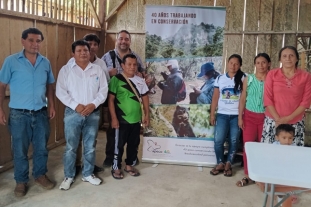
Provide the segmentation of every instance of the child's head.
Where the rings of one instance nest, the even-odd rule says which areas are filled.
[[[295,134],[295,129],[289,124],[280,124],[276,129],[276,134],[275,139],[279,141],[281,145],[291,145]]]

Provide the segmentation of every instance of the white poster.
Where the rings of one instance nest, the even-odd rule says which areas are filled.
[[[172,6],[154,6],[148,5],[146,9],[146,66],[147,72],[146,81],[150,90],[149,92],[150,108],[150,125],[148,129],[145,129],[144,135],[143,156],[142,160],[155,163],[164,163],[203,166],[211,166],[216,164],[216,159],[214,149],[214,127],[209,124],[210,107],[211,99],[199,100],[198,97],[207,83],[205,72],[212,69],[216,71],[221,71],[222,67],[223,34],[225,22],[225,16],[226,12],[224,7],[194,7]],[[204,70],[204,74],[202,71],[202,65],[206,64]],[[213,90],[209,90],[209,95],[212,95]]]

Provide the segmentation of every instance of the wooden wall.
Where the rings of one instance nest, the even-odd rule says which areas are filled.
[[[52,21],[36,20],[31,17],[27,18],[3,14],[0,13],[0,39],[2,40],[0,54],[0,63],[1,67],[5,58],[11,54],[13,54],[22,50],[21,39],[21,32],[30,27],[36,27],[42,31],[45,39],[41,44],[40,53],[45,56],[50,60],[55,80],[57,77],[58,73],[62,66],[66,64],[71,57],[71,43],[75,40],[83,38],[84,34],[91,33],[100,34],[99,30],[88,27],[76,25],[67,25],[50,22]],[[50,121],[51,133],[48,143],[48,148],[50,149],[63,143],[64,143],[63,118],[64,106],[55,96],[56,113],[56,117]],[[0,165],[4,168],[0,168],[0,172],[12,167],[12,162],[11,141],[9,132],[7,126],[0,125]],[[5,109],[6,117],[8,117],[9,109],[8,107],[9,97],[6,97],[4,105],[5,105]],[[31,149],[29,154],[31,158]]]
[[[171,5],[178,6],[182,5],[201,6],[222,6],[226,7],[227,12],[225,28],[223,57],[224,57],[224,64],[227,57],[234,53],[242,54],[243,60],[243,65],[242,69],[247,72],[253,72],[254,68],[253,59],[258,52],[266,52],[272,57],[272,67],[279,67],[278,56],[278,51],[285,45],[291,45],[296,46],[296,35],[308,32],[311,34],[311,1],[309,0],[228,0],[135,0],[110,0],[107,16],[122,2],[124,2],[116,14],[111,17],[107,22],[105,52],[115,47],[114,44],[116,31],[127,29],[132,33],[132,49],[140,55],[144,60],[145,42],[145,5]],[[245,26],[242,25],[245,20]]]

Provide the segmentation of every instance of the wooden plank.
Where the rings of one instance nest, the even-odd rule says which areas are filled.
[[[270,56],[271,56],[271,35],[258,35],[258,46],[257,53],[261,53],[265,52],[266,53]]]
[[[222,66],[221,71],[218,72],[224,73],[226,70],[227,55],[228,43],[228,35],[224,35],[223,49],[222,60]]]
[[[146,5],[158,5],[159,1],[160,0],[146,0],[145,3],[146,1]]]
[[[43,22],[37,21],[36,24],[36,28],[38,28],[42,33],[45,39],[41,42],[40,47],[40,54],[44,56],[46,56],[47,52],[47,48],[46,47],[48,39],[47,41],[46,36],[48,33],[46,25],[47,25],[47,24]],[[54,37],[55,39],[55,36]]]
[[[245,37],[244,35],[243,53],[243,65],[242,67],[244,72],[249,73],[253,73],[254,71],[254,66],[253,59],[256,55],[256,49],[257,35],[246,35]]]
[[[160,5],[172,5],[172,0],[161,0],[160,3]]]
[[[3,9],[8,9],[8,0],[4,0],[3,3]]]
[[[174,6],[187,5],[187,0],[174,0]]]
[[[141,4],[138,4],[137,7],[137,25],[136,29],[139,30],[145,31],[145,5]]]
[[[99,18],[99,17],[94,6],[91,1],[92,0],[88,0],[86,1],[90,9],[92,15],[95,20],[96,25],[101,28],[101,24]]]
[[[259,14],[260,6],[260,1],[256,0],[247,0],[246,5],[246,12],[245,27],[245,31],[257,31],[258,29]]]
[[[28,20],[24,20],[17,18],[10,18],[9,23],[10,29],[9,27],[10,40],[9,38],[10,46],[10,54],[16,53],[22,50],[21,39],[21,35],[24,30],[29,28],[32,27],[33,27],[33,21]]]
[[[274,3],[273,23],[273,30],[275,31],[296,30],[297,21],[298,7],[298,0],[275,0]]]
[[[30,14],[31,14],[30,7],[30,0],[24,0],[28,3],[26,3],[27,7],[27,13]]]
[[[62,6],[63,5],[61,0],[58,0],[58,5],[57,10],[58,14],[57,19],[61,20],[62,18],[62,9],[63,11]]]
[[[73,17],[74,19],[74,12],[75,8],[74,1],[72,1],[71,4],[71,22],[73,23],[74,22]]]
[[[233,54],[237,54],[241,55],[242,51],[242,35],[228,35],[227,38],[228,38],[227,41],[227,57],[228,57]]]
[[[201,0],[200,5],[203,6],[214,6],[214,2],[216,1],[213,0]]]
[[[0,164],[1,166],[4,165],[9,162],[13,159],[11,151],[11,136],[8,127],[8,125],[2,126],[4,125],[0,125]],[[10,98],[6,96],[3,102],[3,109],[7,120],[8,120],[9,114],[9,109],[8,105]],[[2,21],[0,24],[2,25]],[[1,35],[0,35],[1,37],[3,36]]]
[[[216,6],[219,6],[230,7],[230,0],[216,0]]]
[[[200,5],[201,1],[202,0],[188,0],[187,3],[187,5],[190,5],[195,6]]]
[[[299,20],[298,29],[299,31],[303,31],[310,30],[311,20],[311,0],[300,0],[299,13]]]
[[[144,64],[145,60],[145,35],[141,34],[137,34],[133,36],[135,36],[135,51],[141,58]]]
[[[238,31],[242,31],[243,27],[243,23],[244,5],[244,0],[231,0],[230,12],[228,13],[228,17],[230,21],[228,27],[228,31],[231,32]]]
[[[136,0],[128,0],[126,6],[127,7],[126,10],[127,14],[126,15],[130,18],[126,18],[126,27],[124,27],[128,30],[135,30],[137,27],[138,11],[137,13],[138,7],[138,5]]]
[[[107,51],[114,49],[115,47],[116,39],[116,35],[115,33],[113,34],[106,34],[106,37],[104,47],[104,53],[109,52]]]
[[[259,19],[259,31],[270,31],[272,30],[273,14],[273,0],[266,0],[262,1],[259,2],[261,2],[260,6]]]
[[[27,19],[33,21],[33,20],[44,21],[48,23],[52,23],[64,25],[68,26],[72,26],[76,27],[81,28],[91,29],[95,31],[101,31],[101,29],[99,28],[89,27],[89,26],[77,24],[69,22],[64,22],[60,20],[50,18],[46,17],[43,17],[35,15],[23,13],[19,13],[12,11],[1,9],[0,10],[0,15],[4,15],[9,16],[13,18],[20,18]]]
[[[86,24],[86,19],[85,16],[86,18],[85,13],[86,15],[85,9],[86,3],[85,5],[85,0],[83,0],[82,3],[82,24]]]
[[[127,7],[125,3],[122,7],[120,7],[116,16],[117,18],[117,28],[118,30],[127,29],[127,27],[125,26],[127,26],[126,22],[129,17],[128,15],[127,17]]]
[[[105,23],[106,22],[119,11],[120,7],[121,9],[123,5],[127,0],[123,0],[119,2],[120,3],[116,5],[108,14],[105,19]]]
[[[16,11],[19,12],[20,10],[20,1],[19,0],[15,0],[16,7]]]
[[[0,15],[0,27],[2,32],[0,32],[0,39],[4,40],[7,39],[8,35],[5,31],[9,31],[10,27],[10,18]],[[11,38],[9,38],[8,41],[3,41],[1,42],[0,59],[0,65],[2,65],[3,62],[5,58],[11,54],[10,49],[10,42]],[[14,36],[16,35],[15,33]],[[1,66],[0,67],[1,69]]]
[[[99,9],[98,16],[101,27],[105,26],[104,25],[105,14],[106,8],[106,2],[104,1],[99,1]]]
[[[280,66],[279,61],[278,55],[279,51],[282,47],[283,35],[271,35],[271,55],[270,55],[272,63],[271,66],[271,68],[276,68]]]
[[[286,46],[288,45],[292,46],[297,47],[297,36],[294,34],[286,34],[285,37],[284,45]]]

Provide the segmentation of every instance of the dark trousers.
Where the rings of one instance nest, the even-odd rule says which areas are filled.
[[[140,142],[140,133],[141,125],[140,123],[130,124],[123,124],[119,123],[119,129],[115,129],[115,141],[114,158],[112,168],[114,170],[121,169],[122,155],[123,157],[124,147],[127,143],[126,158],[125,162],[127,166],[128,165],[134,166],[136,164],[137,160],[138,147]]]
[[[112,163],[113,161],[114,156],[115,140],[115,131],[111,126],[111,116],[109,112],[108,115],[108,121],[109,125],[107,130],[106,131],[106,139],[107,137],[106,147],[105,154],[106,152],[106,157],[104,162],[107,163]]]

